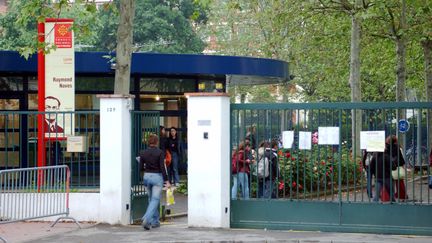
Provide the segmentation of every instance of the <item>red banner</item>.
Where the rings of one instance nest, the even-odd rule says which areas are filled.
[[[72,33],[70,29],[70,28],[72,24],[66,24],[60,23],[62,24],[55,24],[54,31],[55,31],[54,36],[54,42],[58,49],[59,48],[71,48],[72,46]]]

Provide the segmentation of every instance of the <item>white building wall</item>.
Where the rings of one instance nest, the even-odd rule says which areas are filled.
[[[194,227],[219,227],[228,228],[230,224],[229,216],[230,214],[230,179],[229,136],[230,132],[229,127],[229,115],[230,107],[229,98],[226,94],[216,93],[194,93],[188,95],[188,194],[188,225]]]
[[[100,131],[101,156],[100,167],[100,200],[99,202],[100,210],[99,222],[111,224],[119,224],[126,225],[130,223],[131,173],[131,117],[132,101],[130,96],[116,95],[102,95],[100,105],[100,114],[101,118]]]

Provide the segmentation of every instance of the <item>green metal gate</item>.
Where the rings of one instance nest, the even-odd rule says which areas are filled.
[[[132,111],[131,117],[132,123],[132,139],[131,144],[132,142],[131,175],[131,222],[135,222],[140,221],[147,207],[148,199],[143,182],[142,173],[138,167],[138,164],[136,158],[142,150],[147,149],[147,140],[150,134],[159,134],[160,116],[159,111]]]
[[[231,201],[231,227],[240,228],[257,228],[379,233],[432,235],[432,191],[428,188],[427,179],[431,174],[431,169],[427,160],[431,147],[429,130],[432,123],[432,102],[405,103],[395,103],[315,103],[293,104],[231,104],[231,142],[232,154],[241,153],[251,160],[249,176],[242,189],[240,181],[244,174],[233,174],[231,186],[237,185],[237,193]],[[375,201],[368,195],[366,173],[361,161],[360,139],[353,135],[361,131],[385,131],[385,136],[396,135],[399,140],[407,166],[399,168],[398,175],[406,172],[406,180],[391,180],[390,195],[401,190],[400,181],[405,185],[408,198],[395,197],[395,201]],[[258,172],[260,144],[269,147],[271,143],[278,144],[276,165],[266,180],[261,179]],[[338,132],[334,139],[338,140],[337,144],[328,145],[320,143],[319,129],[330,127],[337,128]],[[281,148],[282,136],[283,131],[294,131],[294,141],[291,148]],[[403,120],[409,122],[410,128],[405,133],[397,124]],[[300,137],[305,135],[311,140],[311,145],[299,144]],[[239,150],[245,143],[254,148],[254,152]],[[249,194],[244,198],[241,191],[249,185]],[[236,168],[241,166],[235,156]],[[269,193],[265,195],[266,185],[269,185]],[[371,193],[376,193],[376,188],[372,186]],[[372,184],[376,184],[376,179],[372,179]],[[354,123],[352,117],[358,118]]]

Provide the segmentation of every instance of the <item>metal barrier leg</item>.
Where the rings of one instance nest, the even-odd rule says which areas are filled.
[[[0,236],[0,240],[4,242],[5,243],[7,243],[7,240],[4,238]]]
[[[73,220],[73,222],[77,224],[80,229],[82,229],[82,228],[78,222],[77,220],[72,217],[66,216],[62,216],[64,217],[60,217],[50,226],[53,227],[61,220],[64,219],[69,219]]]

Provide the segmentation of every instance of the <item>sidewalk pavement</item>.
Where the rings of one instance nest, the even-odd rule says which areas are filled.
[[[105,243],[118,242],[378,242],[386,242],[390,243],[407,242],[412,242],[421,243],[432,242],[432,237],[426,236],[415,236],[393,235],[338,233],[295,231],[261,230],[253,229],[220,229],[198,228],[189,228],[187,225],[187,217],[174,218],[162,224],[160,228],[157,228],[146,231],[139,225],[122,226],[102,224],[82,224],[84,228],[80,229],[73,223],[61,223],[53,228],[49,228],[49,223],[29,222],[22,222],[0,226],[2,236],[8,239],[10,243],[21,242],[52,242],[73,243],[77,242],[88,243],[96,243],[101,242]]]
[[[82,229],[72,222],[65,223],[61,222],[52,228],[50,226],[51,222],[22,222],[0,225],[0,236],[6,239],[11,243],[20,242],[50,242],[74,243],[76,242],[89,243],[134,242],[381,242],[397,243],[400,242],[415,242],[421,243],[432,242],[432,236],[383,235],[378,234],[338,233],[318,232],[296,231],[287,231],[256,229],[221,229],[199,228],[189,228],[187,225],[187,217],[185,217],[187,210],[187,196],[175,194],[175,204],[166,208],[171,208],[173,216],[183,216],[181,217],[171,217],[168,215],[166,221],[162,223],[161,227],[146,231],[139,225],[133,225],[123,226],[80,222]]]

